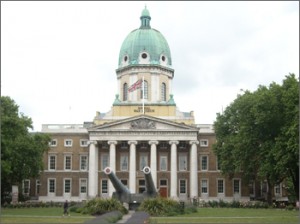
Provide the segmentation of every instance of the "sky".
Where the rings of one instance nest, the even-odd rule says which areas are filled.
[[[81,124],[86,121],[92,121],[97,111],[104,113],[110,111],[117,92],[117,80],[115,71],[118,67],[119,51],[124,40],[129,33],[140,26],[140,15],[146,4],[151,16],[151,27],[160,31],[167,41],[171,50],[172,68],[175,70],[172,89],[175,102],[179,110],[185,112],[194,111],[196,124],[213,124],[217,113],[221,113],[244,90],[255,91],[259,85],[267,86],[274,82],[280,84],[290,72],[299,77],[299,1],[293,1],[173,1],[108,1],[1,1],[1,95],[11,97],[19,107],[19,111],[33,120],[33,131],[41,131],[42,124]]]

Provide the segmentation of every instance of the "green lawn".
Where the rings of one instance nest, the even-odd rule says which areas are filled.
[[[241,208],[237,209],[233,208],[200,208],[197,213],[188,214],[171,217],[151,217],[151,223],[282,223],[286,224],[291,223],[299,223],[299,211],[293,211],[274,209],[245,209]]]
[[[276,209],[250,209],[220,208],[199,208],[197,213],[168,217],[151,217],[150,221],[157,224],[166,223],[273,223],[280,223],[284,224],[293,223],[299,223],[299,211],[292,211]],[[6,208],[1,210],[1,219],[0,223],[6,224],[7,223],[82,223],[93,218],[93,216],[87,215],[83,215],[76,213],[71,213],[70,217],[62,217],[63,208],[51,207],[49,208],[30,208],[8,209]]]
[[[1,221],[0,223],[31,223],[83,223],[88,220],[92,219],[95,217],[88,215],[84,215],[77,213],[70,213],[70,217],[66,217],[62,216],[63,212],[63,208],[55,207],[51,207],[49,208],[16,208],[12,209],[4,208],[6,209],[1,208]]]

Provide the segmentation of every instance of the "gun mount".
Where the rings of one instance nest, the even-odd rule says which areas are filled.
[[[115,192],[113,192],[112,197],[117,198],[120,202],[124,203],[128,203],[130,209],[136,208],[144,199],[151,197],[155,197],[157,196],[157,192],[152,178],[151,171],[150,167],[147,166],[142,170],[145,175],[146,191],[141,194],[135,193],[130,193],[130,191],[118,178],[109,166],[104,169],[104,172],[108,177],[112,183],[115,189]]]

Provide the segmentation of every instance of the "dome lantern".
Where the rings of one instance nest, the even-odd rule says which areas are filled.
[[[140,29],[151,29],[150,22],[151,19],[150,14],[146,6],[145,5],[145,9],[142,12],[140,19],[141,20],[141,24]]]

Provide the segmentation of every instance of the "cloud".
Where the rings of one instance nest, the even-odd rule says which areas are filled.
[[[10,95],[20,106],[20,110],[33,119],[35,130],[40,130],[42,123],[79,123],[92,120],[96,111],[105,112],[110,110],[118,90],[115,70],[118,66],[119,51],[123,41],[129,33],[140,26],[140,15],[146,4],[151,16],[151,26],[161,32],[167,40],[170,46],[175,74],[173,82],[173,91],[176,104],[183,111],[195,111],[196,123],[212,123],[217,112],[219,112],[233,101],[241,88],[255,90],[259,84],[268,85],[273,81],[281,82],[290,71],[299,76],[299,2],[243,2],[174,1],[127,2],[78,1],[70,2],[7,2],[1,2],[1,26],[2,36],[1,55],[2,95]]]

